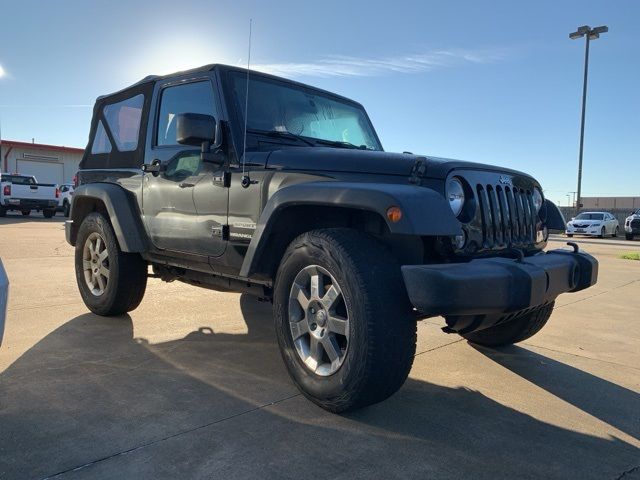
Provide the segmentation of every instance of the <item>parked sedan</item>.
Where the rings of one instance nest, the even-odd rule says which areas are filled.
[[[583,212],[567,223],[566,230],[566,236],[571,237],[575,234],[581,235],[596,236],[603,238],[607,235],[615,237],[619,234],[619,222],[613,215],[607,212]]]

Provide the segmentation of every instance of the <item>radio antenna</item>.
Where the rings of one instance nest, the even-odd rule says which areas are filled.
[[[246,188],[251,184],[250,178],[249,177],[245,170],[246,158],[247,133],[248,115],[249,91],[249,78],[250,72],[251,50],[252,26],[252,19],[250,19],[249,24],[248,58],[247,63],[246,91],[245,102],[244,127],[243,149],[242,164],[242,186]]]

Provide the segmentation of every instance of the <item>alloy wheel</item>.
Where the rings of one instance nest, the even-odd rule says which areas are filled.
[[[109,258],[106,244],[102,236],[98,232],[93,232],[86,239],[83,250],[83,269],[85,281],[89,289],[93,295],[98,296],[102,295],[106,290],[109,280],[110,273],[109,266]]]
[[[290,291],[288,308],[290,332],[298,355],[307,368],[314,373],[321,376],[333,375],[342,365],[347,353],[349,342],[349,316],[341,287],[330,273],[322,267],[315,265],[304,267],[296,276]]]

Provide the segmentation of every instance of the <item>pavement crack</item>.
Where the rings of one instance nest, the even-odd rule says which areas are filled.
[[[185,430],[124,450],[99,458],[78,466],[66,469],[42,478],[44,480],[59,477],[65,474],[79,471],[93,465],[149,447],[163,442],[172,439],[200,430],[213,426],[238,417],[278,404],[293,398],[301,396],[301,393],[297,393],[272,402],[266,403],[229,416],[192,428]]]
[[[615,477],[615,480],[619,480],[625,477],[629,474],[631,474],[635,472],[640,470],[640,465],[637,465],[621,473],[619,476]]]
[[[439,349],[458,343],[465,340],[463,337],[459,339],[443,345],[437,346],[415,354],[414,358],[425,353],[428,353],[433,351]]]

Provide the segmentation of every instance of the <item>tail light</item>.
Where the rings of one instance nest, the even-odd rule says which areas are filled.
[[[77,172],[73,177],[73,182],[74,188],[77,188],[78,186],[78,177]]]
[[[59,198],[60,196],[60,192],[59,188],[56,187],[55,192],[55,198]]]
[[[3,190],[3,194],[6,196],[10,196],[11,194],[11,185],[5,185]]]

